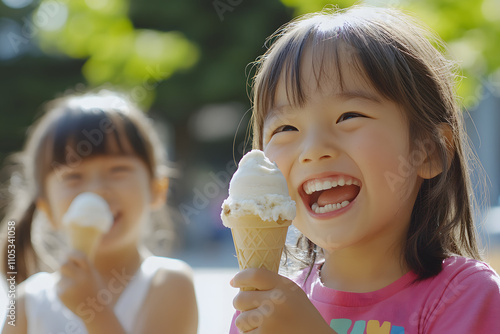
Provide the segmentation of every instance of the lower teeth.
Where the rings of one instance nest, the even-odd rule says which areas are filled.
[[[350,202],[348,201],[342,201],[344,202],[333,204],[328,204],[322,207],[321,207],[316,203],[315,203],[311,206],[312,210],[316,213],[326,213],[335,211],[339,209],[347,206]]]

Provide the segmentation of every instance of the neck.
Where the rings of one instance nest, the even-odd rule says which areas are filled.
[[[95,267],[105,282],[118,274],[130,277],[134,275],[142,262],[143,258],[137,247],[129,247],[125,248],[122,248],[108,252],[99,254],[96,257],[94,264]]]
[[[391,244],[389,240],[382,239],[345,248],[338,250],[325,250],[325,262],[321,270],[321,276],[324,286],[341,291],[358,292],[369,292],[378,290],[390,284],[400,278],[408,271],[402,264],[401,253],[402,255],[402,244]]]

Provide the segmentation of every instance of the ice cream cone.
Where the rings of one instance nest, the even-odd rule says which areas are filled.
[[[241,270],[249,268],[263,268],[277,273],[279,269],[282,252],[284,247],[288,228],[291,222],[287,220],[271,221],[263,221],[259,216],[251,215],[240,217],[231,217],[226,219],[227,226],[231,228],[234,243],[240,269]],[[248,287],[241,290],[250,290]]]
[[[287,230],[296,214],[296,205],[289,195],[287,183],[285,178],[275,163],[271,162],[265,155],[263,151],[253,150],[244,155],[238,165],[238,169],[231,179],[229,187],[229,195],[222,205],[221,217],[223,224],[231,229],[239,264],[241,270],[249,268],[264,268],[277,273],[280,265],[281,256],[286,240]],[[250,288],[242,288],[242,290],[254,290]]]
[[[97,247],[103,234],[103,231],[97,228],[90,226],[83,226],[75,224],[71,224],[68,228],[68,233],[70,240],[71,245],[73,249],[80,251],[86,254],[89,260],[93,261],[96,250]]]
[[[72,247],[86,254],[89,260],[93,262],[96,249],[102,236],[110,230],[113,223],[114,218],[106,201],[96,193],[84,192],[74,198],[70,206],[63,217],[63,223],[67,230],[68,235]]]

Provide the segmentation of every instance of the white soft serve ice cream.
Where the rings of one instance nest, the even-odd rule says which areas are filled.
[[[84,227],[94,227],[100,230],[104,233],[107,233],[111,227],[114,219],[107,203],[102,197],[94,193],[88,192],[84,192],[75,197],[63,218],[63,224],[66,226],[74,224]]]
[[[276,165],[267,158],[261,150],[252,150],[245,155],[241,160],[237,170],[230,181],[229,192],[229,197],[223,202],[222,207],[221,217],[225,225],[228,226],[226,220],[229,216],[238,217],[249,215],[255,215],[260,217],[263,221],[294,220],[296,211],[295,203],[289,196],[286,179]]]

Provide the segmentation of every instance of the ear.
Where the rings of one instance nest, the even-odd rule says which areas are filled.
[[[56,228],[52,218],[53,217],[52,214],[49,203],[48,202],[45,198],[38,198],[36,202],[36,207],[38,211],[45,215],[52,226],[54,228]]]
[[[163,178],[156,178],[152,180],[151,187],[151,192],[152,198],[151,203],[151,207],[154,211],[160,208],[165,204],[166,200],[168,187],[169,183],[169,179],[165,177],[161,177]]]
[[[434,142],[432,145],[427,145],[423,144],[420,148],[425,150],[424,152],[426,156],[423,162],[418,169],[418,174],[421,178],[425,179],[429,179],[433,178],[443,172],[443,162],[439,153],[436,149]],[[450,126],[446,123],[441,123],[438,127],[440,144],[446,148],[447,160],[447,170],[450,168],[452,159],[454,154],[453,135],[453,131]]]

